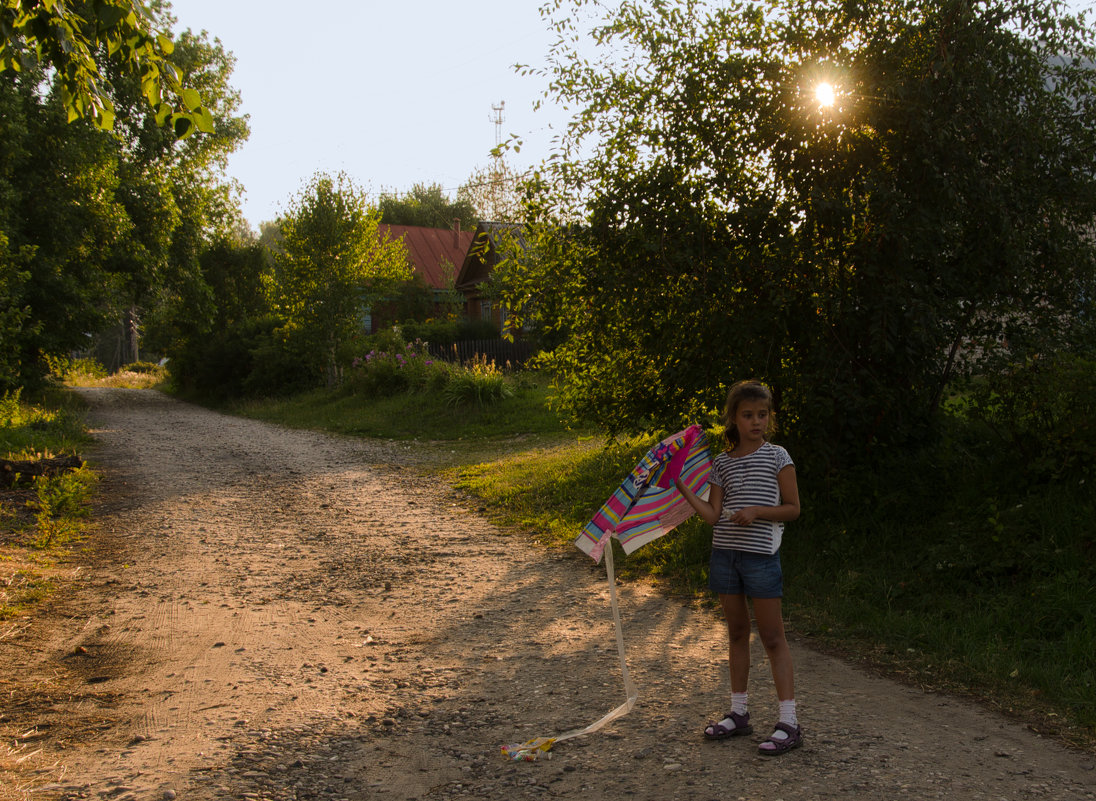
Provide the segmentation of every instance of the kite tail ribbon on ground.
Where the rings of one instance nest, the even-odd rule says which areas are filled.
[[[592,724],[551,738],[542,737],[502,747],[502,753],[513,761],[533,761],[542,753],[549,751],[554,743],[593,732],[631,711],[638,698],[638,692],[629,674],[616,589],[611,537],[616,536],[626,554],[669,532],[693,514],[693,509],[673,485],[678,477],[699,497],[707,499],[711,462],[705,435],[700,426],[694,425],[665,439],[649,451],[585,527],[575,544],[599,563],[604,555],[610,594],[610,600],[626,699],[623,703]]]
[[[540,754],[549,751],[555,743],[594,732],[632,710],[638,698],[638,692],[631,678],[628,670],[615,584],[615,579],[612,550],[608,549],[605,554],[606,567],[609,580],[611,606],[616,630],[617,647],[623,678],[626,700],[619,706],[586,727],[571,730],[554,737],[539,737],[524,742],[502,746],[502,754],[513,761],[535,761]]]

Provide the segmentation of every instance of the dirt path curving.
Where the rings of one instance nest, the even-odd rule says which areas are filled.
[[[146,390],[85,390],[101,445],[91,456],[106,471],[101,526],[70,580],[37,615],[0,639],[0,801],[36,799],[268,799],[275,800],[520,798],[693,799],[952,799],[998,801],[1096,799],[1096,761],[969,704],[882,680],[793,642],[806,747],[774,760],[756,755],[758,736],[707,744],[699,735],[704,722],[723,710],[728,694],[723,631],[711,612],[691,610],[636,582],[619,586],[630,665],[641,696],[634,711],[598,734],[567,741],[535,763],[507,763],[499,745],[587,725],[623,700],[604,573],[578,552],[545,552],[500,532],[463,506],[450,490],[414,467],[419,454],[400,444],[342,439],[223,416]],[[775,706],[762,652],[756,647],[752,707],[758,722],[767,721]]]

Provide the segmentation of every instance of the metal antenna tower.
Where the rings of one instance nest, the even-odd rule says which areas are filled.
[[[493,121],[495,125],[495,148],[493,152],[492,167],[490,179],[489,195],[491,207],[489,216],[493,218],[498,216],[500,186],[502,179],[502,154],[501,150],[503,114],[505,106],[505,100],[491,106],[494,113]]]
[[[505,101],[503,100],[497,105],[492,104],[491,107],[494,113],[493,121],[495,125],[495,145],[497,149],[501,144],[501,140],[502,124],[504,120],[502,113],[505,107]]]

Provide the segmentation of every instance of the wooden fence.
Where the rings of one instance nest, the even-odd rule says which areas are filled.
[[[511,341],[500,339],[489,339],[487,340],[471,340],[458,342],[448,345],[428,344],[428,352],[435,358],[460,364],[483,359],[489,362],[493,362],[500,368],[521,367],[537,352],[537,348],[531,343],[519,340]]]

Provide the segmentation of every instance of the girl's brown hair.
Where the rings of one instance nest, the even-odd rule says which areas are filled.
[[[770,413],[765,433],[766,439],[774,433],[776,429],[775,414],[773,408],[773,396],[771,390],[758,380],[744,380],[736,383],[729,390],[723,414],[723,421],[725,428],[725,437],[728,444],[728,450],[733,450],[739,443],[739,435],[734,421],[739,405],[744,401],[763,401],[767,403]]]

